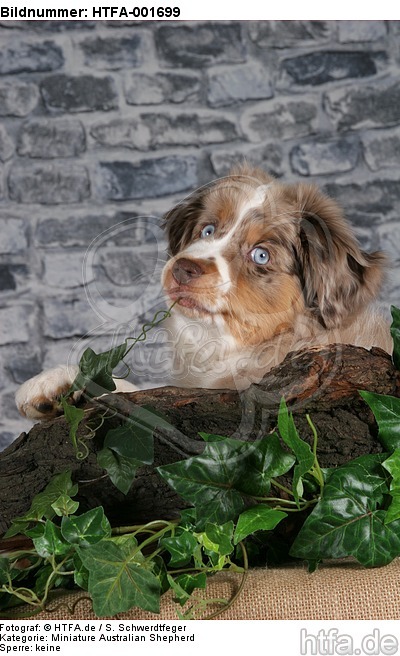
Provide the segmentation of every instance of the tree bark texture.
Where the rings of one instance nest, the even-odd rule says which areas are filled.
[[[142,466],[129,493],[125,496],[117,490],[97,464],[96,453],[102,446],[106,425],[99,428],[94,439],[88,441],[89,455],[85,460],[77,460],[69,436],[69,426],[63,417],[36,424],[28,434],[24,433],[0,455],[0,535],[6,530],[12,519],[27,511],[33,497],[44,488],[52,476],[67,469],[72,471],[74,481],[79,482],[79,498],[81,512],[101,504],[113,525],[132,525],[156,519],[175,517],[184,504],[155,471],[156,466],[184,459],[200,453],[205,445],[198,432],[212,433],[251,441],[270,433],[276,426],[280,399],[283,395],[293,413],[300,436],[311,441],[311,432],[304,414],[309,413],[318,433],[318,453],[322,467],[333,467],[363,454],[381,451],[374,417],[357,390],[368,390],[375,393],[400,396],[400,373],[396,371],[389,356],[379,349],[366,350],[355,346],[334,345],[289,354],[284,362],[267,374],[262,382],[241,393],[231,390],[186,389],[167,387],[125,394],[111,394],[85,405],[86,415],[80,433],[88,433],[88,426],[95,426],[108,407],[114,415],[107,423],[107,429],[118,426],[131,412],[133,405],[150,407],[161,413],[169,420],[171,427],[155,429],[155,466]]]

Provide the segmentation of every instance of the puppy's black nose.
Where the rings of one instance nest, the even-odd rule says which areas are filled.
[[[179,258],[175,263],[173,267],[172,272],[173,277],[178,284],[186,285],[190,283],[194,279],[199,277],[203,274],[203,270],[200,265],[193,261],[185,258]]]

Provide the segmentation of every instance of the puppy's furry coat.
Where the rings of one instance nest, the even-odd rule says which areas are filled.
[[[175,304],[168,327],[175,343],[175,354],[170,382],[183,386],[245,388],[282,360],[288,353],[302,348],[331,343],[347,343],[367,347],[378,346],[390,352],[391,340],[387,322],[371,305],[378,293],[382,282],[385,259],[381,252],[367,254],[361,250],[339,206],[310,184],[282,184],[260,170],[244,165],[232,171],[231,175],[196,191],[171,210],[164,219],[169,243],[170,258],[163,270],[162,283],[166,294]],[[40,375],[24,384],[17,393],[17,403],[22,413],[33,418],[54,411],[56,396],[69,386],[75,371],[59,368]]]
[[[369,348],[375,345],[390,351],[391,342],[388,324],[371,305],[381,287],[385,258],[380,252],[369,254],[362,252],[338,205],[313,186],[304,184],[288,185],[280,183],[261,171],[244,166],[237,169],[228,177],[196,192],[168,213],[165,221],[172,256],[163,271],[163,285],[169,297],[178,302],[172,319],[176,335],[184,334],[186,342],[178,341],[176,359],[189,363],[184,381],[188,385],[211,387],[246,387],[283,359],[288,352],[306,347],[331,343],[348,343]],[[201,352],[196,321],[205,326]],[[183,328],[185,323],[193,326],[193,340]],[[196,368],[196,351],[201,362]]]

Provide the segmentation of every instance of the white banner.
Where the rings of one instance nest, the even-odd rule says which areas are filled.
[[[341,621],[185,621],[177,620],[131,621],[109,620],[67,621],[52,620],[36,621],[0,620],[0,654],[31,653],[56,653],[62,656],[109,656],[111,650],[117,650],[119,656],[177,655],[187,656],[208,654],[212,656],[222,653],[232,656],[242,656],[250,650],[264,654],[295,656],[321,655],[376,656],[393,656],[399,653],[400,627],[397,621],[367,621],[363,622]]]
[[[334,3],[325,3],[315,0],[306,0],[300,3],[296,0],[288,0],[284,3],[270,2],[262,2],[258,0],[247,0],[243,2],[224,0],[217,2],[213,0],[169,0],[152,2],[151,0],[132,0],[125,2],[113,2],[109,0],[31,0],[0,0],[0,20],[136,20],[277,20],[288,19],[292,20],[303,19],[329,20],[346,19],[354,20],[397,19],[400,13],[399,5],[388,0],[377,3],[365,3],[361,5],[340,0]]]

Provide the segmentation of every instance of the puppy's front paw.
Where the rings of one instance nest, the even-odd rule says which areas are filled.
[[[21,386],[17,391],[15,397],[16,402],[19,412],[24,416],[30,419],[44,419],[54,417],[62,411],[60,404],[60,397],[68,391],[78,372],[78,366],[67,366],[61,365],[55,368],[45,371],[30,379]],[[74,399],[77,400],[75,393]]]

